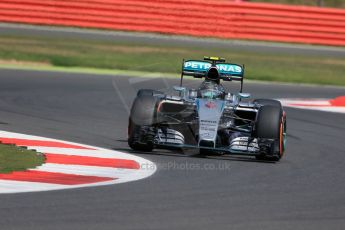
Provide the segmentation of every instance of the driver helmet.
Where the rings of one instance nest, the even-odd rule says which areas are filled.
[[[217,83],[213,81],[204,81],[200,87],[199,90],[199,97],[204,98],[214,99],[219,98],[223,98],[225,94],[225,91],[222,85]]]

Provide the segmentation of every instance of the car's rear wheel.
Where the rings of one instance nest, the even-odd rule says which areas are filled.
[[[160,91],[149,89],[140,89],[137,93],[137,97],[146,96],[164,95],[164,93]]]
[[[258,104],[262,106],[267,106],[267,105],[279,107],[281,111],[282,112],[283,112],[283,108],[280,101],[272,99],[256,99],[252,102]]]
[[[271,99],[256,99],[252,102],[255,103],[262,105],[267,105],[276,106],[282,108],[281,102],[277,100]]]
[[[155,133],[154,132],[154,128],[151,126],[154,124],[154,120],[156,109],[157,99],[151,95],[140,95],[136,97],[133,103],[130,114],[128,128],[128,144],[133,150],[142,151],[152,151],[154,145],[153,141]]]
[[[274,141],[271,146],[267,152],[260,155],[256,156],[257,159],[262,160],[279,161],[283,154],[284,150],[284,132],[286,127],[284,123],[285,122],[282,109],[280,106],[272,105],[264,105],[259,108],[257,120],[254,133],[254,136],[258,138],[269,139],[273,139]]]

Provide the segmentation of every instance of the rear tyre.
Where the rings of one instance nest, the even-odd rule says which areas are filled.
[[[149,89],[140,89],[137,93],[137,97],[146,96],[164,95],[164,93],[160,91]]]
[[[142,151],[152,151],[154,146],[153,141],[155,135],[154,130],[152,126],[154,124],[154,120],[156,109],[157,99],[151,95],[146,95],[142,94],[142,95],[136,97],[134,101],[131,109],[128,127],[128,144],[133,150]]]
[[[269,99],[257,99],[252,102],[255,103],[262,105],[267,105],[276,106],[282,108],[281,102],[277,100]]]
[[[283,144],[283,114],[281,106],[271,105],[264,105],[259,108],[257,121],[254,133],[254,136],[258,138],[269,139],[273,139],[275,140],[272,144],[267,153],[260,155],[256,156],[256,159],[261,160],[279,161],[283,153],[283,148],[282,150]]]

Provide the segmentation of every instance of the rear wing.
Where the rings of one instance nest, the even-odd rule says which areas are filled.
[[[220,75],[220,79],[227,81],[241,81],[241,90],[242,92],[243,83],[244,71],[244,67],[245,66],[231,63],[225,63],[225,59],[215,58],[211,58],[205,57],[205,61],[197,60],[183,60],[182,66],[181,81],[181,85],[182,87],[183,76],[191,76],[195,78],[202,78],[206,76],[206,74],[210,67],[215,66],[218,70]]]

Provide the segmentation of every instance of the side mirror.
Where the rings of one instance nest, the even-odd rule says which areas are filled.
[[[247,99],[251,97],[251,94],[249,93],[238,93],[238,96],[242,99]]]
[[[184,87],[177,86],[173,86],[173,88],[174,90],[179,92],[179,96],[183,98],[186,98],[186,90],[188,90]]]

